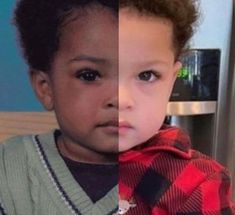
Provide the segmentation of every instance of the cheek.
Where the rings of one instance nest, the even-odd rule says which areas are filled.
[[[142,112],[140,119],[139,124],[140,125],[139,130],[141,134],[141,137],[139,138],[143,139],[143,142],[155,135],[161,127],[163,123],[166,113],[166,105],[161,102],[152,102],[151,106],[147,106],[143,107],[146,109]]]
[[[66,99],[67,103],[60,102],[55,108],[55,112],[61,129],[63,130],[67,130],[69,132],[85,132],[94,126],[94,123],[97,122],[99,115],[99,110],[96,103],[92,99],[88,100],[72,99],[68,98]]]
[[[72,104],[70,105],[79,106],[88,106],[97,103],[102,99],[101,93],[102,91],[101,87],[98,87],[94,85],[84,84],[78,83],[78,81],[72,81],[74,82],[69,82],[66,84],[62,84],[54,90],[54,96],[57,101],[65,105],[66,106]]]
[[[151,130],[154,130],[157,128],[158,129],[161,125],[165,117],[166,113],[167,106],[168,100],[167,95],[164,93],[159,92],[159,93],[156,94],[148,99],[144,98],[146,99],[143,98],[141,104],[140,102],[141,108],[141,110],[139,110],[140,118],[144,125],[145,126],[150,127]]]
[[[169,93],[171,90],[170,84],[168,83],[160,83],[152,86],[144,87],[136,92],[136,95],[138,95],[138,103],[141,105],[145,106],[145,110],[151,110],[155,109],[155,111],[161,109],[165,107],[168,102],[169,98]]]
[[[67,121],[73,121],[75,120],[76,122],[80,121],[81,123],[90,121],[91,118],[96,119],[99,111],[100,111],[102,104],[102,97],[97,95],[101,95],[100,94],[99,90],[83,89],[72,89],[72,87],[71,87],[66,90],[61,89],[54,97],[54,104],[55,110],[59,116],[63,118]]]
[[[167,104],[167,100],[163,101],[164,100],[160,100],[156,101],[152,100],[153,101],[149,103],[145,103],[143,106],[142,116],[147,120],[154,121],[159,121],[160,118],[160,120],[165,116]]]

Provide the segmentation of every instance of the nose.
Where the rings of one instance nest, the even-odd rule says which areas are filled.
[[[108,108],[113,108],[118,109],[118,95],[114,96],[107,101],[106,106]]]
[[[132,109],[134,104],[133,98],[131,94],[132,94],[130,89],[126,86],[119,86],[119,94],[118,96],[119,100],[118,98],[119,111],[128,110]]]
[[[118,109],[118,83],[115,83],[118,81],[112,82],[110,82],[108,87],[104,90],[106,90],[106,92],[103,92],[107,95],[106,99],[107,98],[105,102],[105,107],[108,108],[113,108]]]

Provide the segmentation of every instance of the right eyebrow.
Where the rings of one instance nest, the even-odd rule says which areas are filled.
[[[71,59],[69,62],[70,63],[76,61],[74,62],[79,61],[87,61],[98,64],[104,64],[108,62],[108,60],[103,58],[99,58],[94,56],[84,55],[78,55],[80,56],[76,56],[76,57]]]

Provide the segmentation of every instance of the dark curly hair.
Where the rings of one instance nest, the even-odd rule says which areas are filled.
[[[19,34],[20,43],[23,50],[24,56],[30,67],[37,70],[41,70],[46,72],[50,70],[51,63],[58,48],[59,44],[59,38],[61,27],[63,23],[71,14],[74,10],[81,9],[81,11],[84,11],[92,6],[96,5],[100,5],[110,10],[114,15],[118,15],[118,9],[119,7],[118,0],[19,0],[16,6],[14,20],[14,22],[18,30]]]
[[[119,0],[120,9],[125,8],[136,11],[141,15],[145,15],[149,16],[166,18],[172,22],[173,26],[173,39],[176,57],[178,57],[184,49],[188,41],[193,34],[194,30],[194,26],[197,20],[198,16],[197,4],[196,0]]]

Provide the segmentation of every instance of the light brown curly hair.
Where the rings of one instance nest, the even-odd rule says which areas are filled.
[[[141,15],[151,16],[164,18],[170,21],[173,25],[173,43],[175,50],[176,58],[180,55],[186,46],[187,43],[192,36],[194,32],[194,27],[196,23],[198,16],[198,11],[197,4],[196,0],[119,0],[119,8],[122,9],[128,8],[126,9],[134,10]]]

